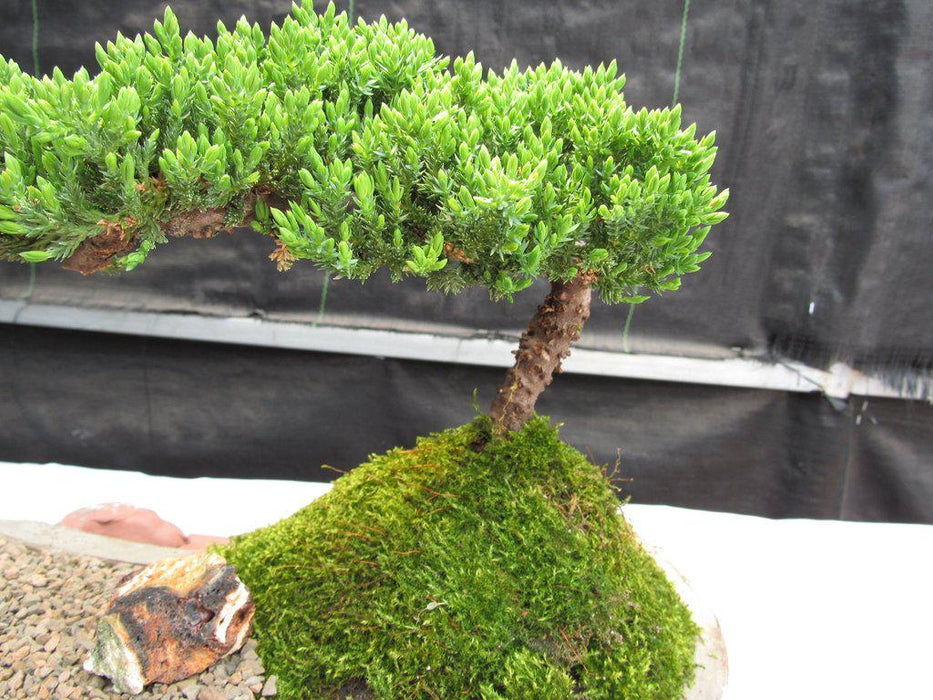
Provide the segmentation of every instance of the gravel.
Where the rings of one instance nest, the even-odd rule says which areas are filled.
[[[0,699],[104,700],[130,697],[116,692],[108,680],[86,672],[81,666],[93,644],[97,618],[103,612],[118,581],[139,566],[33,548],[0,536]],[[275,676],[266,677],[253,640],[248,640],[242,650],[224,659],[200,674],[170,685],[154,684],[135,697],[171,700],[244,700],[275,695]]]

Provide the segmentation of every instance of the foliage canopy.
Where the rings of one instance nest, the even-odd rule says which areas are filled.
[[[579,452],[563,442],[545,418],[535,418],[507,437],[492,435],[488,417],[471,424],[422,439],[411,449],[395,449],[371,459],[337,480],[329,493],[280,523],[242,536],[221,549],[254,595],[256,635],[266,671],[278,675],[282,698],[480,698],[484,700],[565,700],[569,698],[667,700],[680,697],[693,675],[697,629],[675,591],[618,511],[619,501],[604,475]],[[484,450],[474,451],[476,439],[486,440]]]
[[[307,3],[267,33],[242,18],[232,30],[218,23],[216,39],[184,35],[170,9],[149,34],[96,46],[100,73],[93,77],[83,68],[70,81],[57,69],[41,79],[26,75],[15,63],[0,61],[0,259],[68,260],[86,240],[115,232],[132,243],[108,260],[109,270],[131,270],[165,237],[172,218],[191,211],[221,210],[228,226],[246,221],[278,239],[280,267],[305,258],[334,275],[364,279],[384,265],[395,280],[410,275],[425,277],[428,287],[456,292],[469,285],[484,284],[494,298],[509,298],[539,276],[565,281],[584,271],[596,272],[595,286],[607,302],[642,301],[637,289],[659,291],[678,288],[681,275],[695,271],[708,253],[695,252],[713,225],[722,220],[727,191],[718,194],[707,173],[715,158],[714,134],[695,138],[695,124],[681,130],[680,108],[635,111],[625,103],[615,64],[573,72],[556,63],[522,71],[514,63],[501,73],[483,70],[472,54],[452,61],[436,54],[432,41],[399,22],[351,23],[331,6],[320,16]]]

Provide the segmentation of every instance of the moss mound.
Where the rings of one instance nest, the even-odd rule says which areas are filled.
[[[279,696],[285,698],[479,698],[483,700],[678,699],[693,676],[693,657],[698,631],[670,584],[638,543],[617,509],[619,501],[602,473],[579,452],[562,442],[546,418],[537,418],[509,438],[491,437],[486,419],[419,440],[414,449],[396,449],[380,455],[339,479],[331,492],[279,524],[239,537],[221,551],[236,567],[256,598],[256,633],[267,672],[279,676]]]

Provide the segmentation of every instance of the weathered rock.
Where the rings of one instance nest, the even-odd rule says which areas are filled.
[[[123,579],[110,603],[108,610],[98,623],[96,644],[84,665],[85,670],[110,678],[119,692],[140,693],[146,685],[156,682],[169,684],[200,672],[242,646],[251,630],[254,606],[249,591],[222,557],[212,552],[156,562]]]

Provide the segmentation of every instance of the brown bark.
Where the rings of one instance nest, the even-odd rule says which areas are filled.
[[[136,236],[131,229],[136,222],[130,220],[120,223],[102,220],[97,223],[104,230],[96,236],[84,240],[75,251],[63,264],[63,268],[77,271],[84,275],[88,275],[106,268],[118,257],[132,251],[136,246]]]
[[[174,237],[182,237],[189,236],[196,239],[210,238],[226,228],[225,221],[228,209],[222,208],[210,208],[203,210],[194,210],[178,214],[161,224],[161,229],[166,235]]]
[[[63,267],[89,275],[108,268],[116,258],[132,251],[137,246],[135,227],[138,222],[128,219],[120,222],[101,220],[98,224],[104,229],[95,236],[87,238],[78,246],[73,255],[64,262]],[[228,208],[209,208],[202,210],[194,210],[178,213],[159,225],[165,235],[175,237],[210,238],[222,231],[234,228],[225,224]],[[274,193],[263,191],[255,191],[247,194],[243,219],[237,226],[246,226],[254,219],[255,203],[260,197],[271,207],[285,209],[288,202]]]
[[[561,361],[569,355],[571,346],[579,337],[583,326],[590,316],[591,288],[595,280],[592,273],[583,273],[568,282],[553,281],[550,293],[538,308],[521,337],[518,350],[514,352],[516,359],[514,366],[508,371],[504,382],[499,388],[489,414],[498,431],[518,430],[532,417],[537,399],[551,382],[554,374],[561,372]]]

